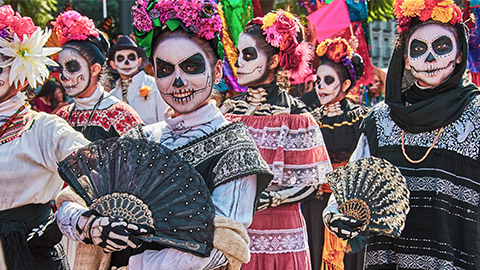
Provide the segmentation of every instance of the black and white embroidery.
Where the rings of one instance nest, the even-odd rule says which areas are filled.
[[[479,159],[480,129],[480,97],[478,97],[468,105],[460,117],[455,121],[445,127],[434,148],[453,151],[461,155],[477,160]],[[402,130],[393,121],[390,116],[390,109],[384,102],[373,108],[376,121],[378,143],[379,147],[401,145],[402,135]],[[430,147],[438,133],[437,129],[432,131],[415,134],[405,132],[405,145],[425,147]]]

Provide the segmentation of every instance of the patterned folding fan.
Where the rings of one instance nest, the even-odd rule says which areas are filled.
[[[209,191],[203,179],[193,166],[184,162],[181,157],[159,144],[151,141],[128,138],[122,138],[94,142],[82,148],[59,163],[59,172],[62,178],[84,199],[90,209],[96,209],[101,215],[122,218],[132,223],[148,225],[155,228],[156,232],[152,235],[142,239],[202,256],[208,256],[213,247],[214,217],[214,210]]]
[[[406,216],[409,211],[409,191],[405,180],[398,168],[394,166],[386,160],[374,157],[370,157],[357,160],[335,170],[326,176],[339,207],[338,208],[341,213],[347,216],[364,222],[363,230],[367,229],[371,231],[393,237],[398,237],[401,233],[405,225]]]

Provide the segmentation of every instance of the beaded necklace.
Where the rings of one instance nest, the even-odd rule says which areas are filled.
[[[413,160],[406,154],[404,140],[405,135],[405,131],[403,129],[402,132],[402,152],[404,156],[410,163],[417,164],[423,162],[429,154],[434,147],[442,132],[444,128],[443,126],[439,131],[431,146],[430,147],[422,158],[418,160]]]

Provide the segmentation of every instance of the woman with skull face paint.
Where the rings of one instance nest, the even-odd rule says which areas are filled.
[[[412,0],[397,0],[394,5],[398,23],[399,38],[390,63],[387,76],[385,103],[376,104],[365,119],[365,129],[351,160],[372,155],[383,158],[397,166],[405,177],[410,191],[410,211],[407,217],[405,227],[400,237],[395,239],[373,233],[369,236],[364,265],[368,269],[480,269],[480,256],[479,203],[477,199],[480,195],[480,118],[480,99],[477,87],[464,79],[468,55],[467,41],[460,9],[452,1]],[[349,235],[338,235],[346,239],[357,232],[350,225],[350,221],[336,211],[336,203],[332,196],[323,217],[327,226],[340,228]]]
[[[131,107],[105,92],[100,82],[100,78],[105,60],[105,55],[109,47],[108,42],[103,35],[95,29],[92,21],[75,11],[68,11],[59,15],[54,23],[54,29],[59,37],[60,44],[62,44],[62,50],[59,55],[59,62],[62,69],[60,80],[68,95],[73,98],[74,104],[62,107],[56,114],[68,121],[77,131],[82,132],[86,138],[92,141],[121,136],[133,127],[141,123],[141,118]]]
[[[238,48],[240,53],[237,65],[238,83],[249,87],[246,94],[227,100],[222,107],[227,119],[238,120],[245,122],[262,155],[274,172],[274,178],[267,189],[260,196],[252,225],[248,230],[251,241],[252,258],[249,264],[243,266],[244,269],[311,269],[305,221],[301,213],[299,202],[307,199],[315,194],[319,185],[325,182],[325,174],[331,171],[331,166],[323,139],[319,128],[312,116],[308,113],[304,104],[290,96],[286,90],[281,87],[275,77],[280,74],[280,69],[285,69],[290,76],[301,77],[310,74],[308,64],[312,57],[310,48],[303,41],[303,28],[296,18],[289,12],[270,12],[265,17],[253,19],[239,37]]]
[[[341,38],[337,38],[333,40],[328,39],[318,45],[316,53],[320,59],[316,74],[317,78],[314,88],[321,106],[312,111],[312,115],[320,126],[327,148],[330,160],[334,169],[347,163],[356,146],[361,133],[360,126],[368,110],[362,106],[351,104],[345,96],[363,74],[364,66],[361,56],[354,53],[347,41]],[[332,192],[328,184],[323,184],[319,195],[304,203],[303,211],[306,221],[313,269],[319,270],[322,265],[336,269],[358,269],[363,267],[362,261],[363,255],[347,255],[344,262],[344,253],[347,242],[339,240],[324,227],[321,213],[325,208]],[[355,267],[357,259],[360,259],[359,267]]]
[[[0,157],[0,165],[2,172],[0,179],[0,269],[69,269],[60,241],[62,236],[56,224],[50,203],[64,185],[57,173],[57,163],[74,151],[89,142],[79,133],[75,131],[62,119],[55,115],[33,111],[26,101],[26,97],[23,91],[28,84],[33,88],[47,79],[49,73],[46,65],[57,65],[48,56],[59,51],[59,48],[43,48],[50,35],[49,31],[44,33],[39,27],[35,26],[30,18],[21,16],[8,5],[0,7]]]
[[[138,126],[123,136],[158,142],[182,157],[184,161],[193,165],[208,186],[215,209],[215,234],[213,250],[203,258],[188,252],[146,243],[140,249],[136,249],[131,257],[125,256],[123,261],[116,261],[114,266],[124,266],[128,263],[128,269],[215,269],[228,264],[229,269],[239,269],[242,263],[247,262],[249,258],[248,239],[246,228],[250,225],[255,207],[255,200],[271,179],[272,174],[249,135],[246,126],[242,123],[229,123],[210,98],[214,83],[218,83],[222,76],[222,65],[223,51],[219,36],[221,29],[221,19],[213,3],[209,1],[197,0],[137,0],[133,7],[135,32],[139,45],[145,48],[155,68],[156,83],[162,97],[170,107],[165,113],[165,121],[143,127]],[[192,220],[197,217],[189,216]],[[176,226],[174,219],[171,223]]]

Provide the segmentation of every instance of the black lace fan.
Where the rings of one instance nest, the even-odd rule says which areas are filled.
[[[59,163],[59,174],[85,201],[90,208],[97,210],[101,215],[122,218],[132,223],[148,225],[155,228],[155,235],[142,238],[146,241],[160,244],[167,247],[171,247],[201,256],[208,256],[213,247],[214,217],[214,208],[208,188],[201,176],[192,165],[184,162],[180,156],[160,144],[146,140],[125,138],[94,142],[82,148]]]
[[[341,213],[352,218],[363,221],[364,225],[362,229],[367,229],[371,231],[393,237],[398,237],[401,233],[405,225],[406,216],[409,211],[409,193],[406,182],[399,169],[384,159],[372,157],[357,160],[335,170],[327,175],[328,181],[339,207],[338,208]]]

